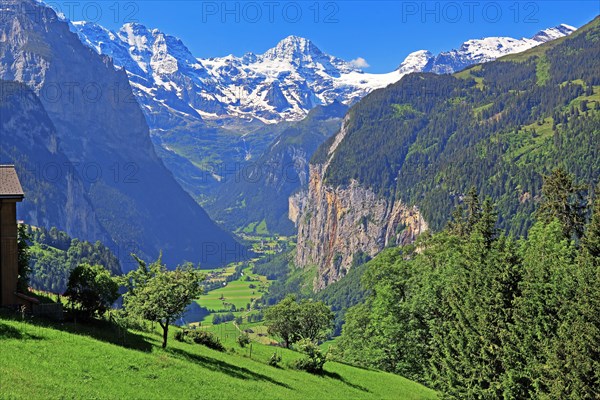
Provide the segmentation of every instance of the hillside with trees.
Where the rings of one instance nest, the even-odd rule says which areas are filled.
[[[101,265],[108,271],[114,275],[122,274],[120,263],[118,259],[111,250],[100,242],[92,243],[71,238],[65,233],[53,227],[48,230],[44,228],[35,228],[24,224],[22,231],[29,245],[30,282],[31,288],[56,293],[64,293],[72,270],[81,264]]]
[[[438,231],[445,226],[454,206],[462,200],[471,186],[475,186],[481,196],[490,196],[496,201],[501,228],[516,234],[524,234],[533,223],[531,216],[540,197],[541,177],[559,164],[585,184],[594,187],[600,175],[600,74],[600,16],[570,36],[537,47],[533,50],[469,68],[453,75],[411,74],[385,89],[373,92],[352,108],[347,116],[346,133],[333,154],[325,174],[325,183],[332,187],[347,186],[353,179],[382,197],[418,206],[430,227]],[[328,151],[337,138],[333,137],[320,148],[310,162],[321,165],[328,160]]]
[[[560,169],[545,178],[541,205],[535,214],[536,222],[525,237],[517,240],[498,229],[497,213],[490,199],[480,200],[473,189],[465,200],[465,207],[458,207],[447,227],[439,233],[424,236],[414,245],[386,250],[368,264],[362,282],[370,293],[365,302],[347,311],[340,344],[344,359],[348,362],[401,374],[424,383],[455,398],[518,398],[593,399],[600,393],[598,344],[600,340],[600,201],[596,198],[591,216],[581,189],[575,185],[573,178]]]

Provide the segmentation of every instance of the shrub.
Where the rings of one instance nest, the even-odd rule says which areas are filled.
[[[269,360],[269,365],[276,367],[278,366],[282,359],[282,357],[275,352],[272,355]]]
[[[237,337],[237,343],[238,343],[240,347],[244,348],[246,345],[250,344],[250,338],[248,334],[247,333],[243,333]]]
[[[298,350],[307,356],[296,361],[294,366],[298,369],[313,373],[322,373],[324,365],[327,360],[327,356],[322,351],[314,342],[308,339],[302,339],[295,346]]]
[[[110,316],[111,321],[115,323],[119,328],[127,330],[135,330],[150,333],[154,332],[154,330],[150,324],[146,320],[132,316],[127,314],[123,309],[111,311]]]
[[[343,352],[338,346],[332,345],[328,348],[326,355],[326,360],[329,361],[341,361],[343,358]]]
[[[199,330],[184,329],[176,332],[175,335],[175,339],[181,342],[193,343],[203,345],[214,350],[221,351],[221,352],[225,351],[225,348],[217,337],[212,334],[212,333]]]
[[[179,341],[180,342],[184,342],[185,340],[185,335],[183,330],[180,330],[176,331],[174,336],[175,340]]]

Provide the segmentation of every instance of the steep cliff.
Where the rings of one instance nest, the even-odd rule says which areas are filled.
[[[298,239],[296,259],[296,265],[300,267],[316,265],[319,272],[314,283],[314,290],[320,290],[344,277],[353,264],[356,256],[365,256],[373,257],[387,246],[410,243],[420,234],[429,228],[417,207],[408,207],[399,200],[389,199],[377,195],[370,189],[362,186],[354,179],[347,185],[334,187],[327,184],[324,179],[329,162],[322,164],[310,164],[308,188],[289,198],[289,217],[298,228]],[[330,157],[347,132],[347,127],[345,123],[343,127],[335,137],[332,145],[329,150]]]

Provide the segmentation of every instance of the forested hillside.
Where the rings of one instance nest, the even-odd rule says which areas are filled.
[[[65,292],[71,271],[77,266],[83,263],[102,266],[114,275],[120,275],[122,272],[119,260],[111,251],[100,242],[92,243],[71,238],[64,232],[60,231],[54,227],[48,230],[44,228],[34,228],[30,226],[24,226],[24,233],[28,236],[30,260],[30,286],[35,289],[61,294]]]
[[[593,186],[600,174],[600,73],[600,18],[596,19],[569,37],[545,44],[527,52],[473,67],[453,75],[413,74],[406,76],[397,84],[370,94],[349,111],[345,136],[332,155],[327,156],[335,137],[317,151],[312,161],[316,164],[330,163],[325,173],[325,183],[333,187],[349,184],[353,179],[381,196],[418,206],[429,225],[437,231],[443,227],[454,205],[462,199],[471,185],[477,187],[480,194],[490,195],[497,201],[501,227],[521,235],[532,223],[531,214],[540,195],[541,175],[557,165],[562,165],[582,182]]]
[[[582,189],[575,184],[572,177],[559,169],[545,178],[540,208],[535,214],[537,220],[526,238],[517,240],[497,230],[497,215],[491,200],[481,201],[473,189],[465,199],[466,208],[458,207],[448,228],[434,235],[425,235],[414,245],[386,250],[368,264],[362,282],[370,294],[365,301],[347,312],[340,344],[345,361],[397,373],[425,383],[455,398],[466,399],[491,398],[530,399],[594,399],[600,392],[600,353],[600,200],[596,199],[592,216],[583,228],[590,211]]]

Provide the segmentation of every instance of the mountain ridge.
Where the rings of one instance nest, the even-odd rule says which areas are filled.
[[[459,48],[435,55],[423,49],[410,53],[395,71],[381,74],[368,73],[349,62],[324,53],[309,39],[291,35],[283,39],[262,54],[247,53],[239,57],[231,55],[222,57],[196,58],[180,39],[140,24],[126,24],[117,31],[112,31],[90,22],[75,21],[71,23],[72,29],[84,43],[99,53],[113,57],[116,65],[127,70],[137,94],[149,114],[167,105],[183,118],[190,117],[200,120],[217,121],[228,116],[271,123],[302,119],[313,107],[337,101],[350,105],[371,91],[398,81],[405,73],[416,72],[451,73],[475,63],[490,61],[504,55],[522,51],[573,32],[576,28],[563,24],[540,31],[530,38],[491,37],[466,41]]]

